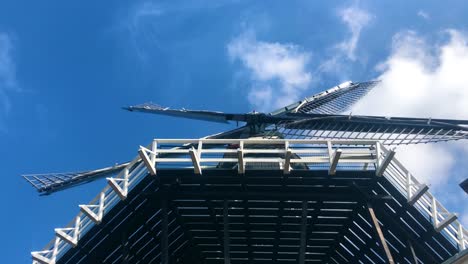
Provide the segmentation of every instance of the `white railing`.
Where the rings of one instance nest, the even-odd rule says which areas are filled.
[[[468,242],[468,232],[457,219],[457,215],[448,211],[435,197],[435,196],[428,191],[429,187],[425,184],[421,183],[395,158],[393,158],[383,175],[385,177],[407,198],[407,202],[412,205],[424,216],[432,223],[434,228],[437,232],[441,232],[461,251],[467,248]],[[389,151],[381,144],[381,154],[377,156],[382,160],[382,157]]]
[[[427,186],[419,183],[394,157],[395,151],[387,149],[377,141],[349,140],[345,141],[262,139],[156,139],[148,146],[139,148],[138,156],[134,159],[115,177],[107,178],[108,184],[88,205],[80,205],[80,213],[64,228],[55,229],[56,237],[41,251],[32,252],[33,263],[52,264],[66,252],[69,248],[77,246],[79,239],[95,225],[99,225],[105,215],[109,211],[121,200],[126,199],[130,190],[148,174],[157,175],[158,169],[167,168],[181,168],[188,167],[193,169],[195,173],[202,174],[204,170],[216,169],[218,164],[223,163],[230,164],[230,168],[237,169],[239,173],[243,173],[247,170],[254,170],[256,166],[247,166],[251,164],[266,163],[279,165],[270,168],[279,168],[286,174],[298,167],[293,164],[306,164],[308,169],[328,169],[329,175],[334,175],[336,171],[342,169],[347,170],[351,169],[364,171],[374,169],[377,177],[384,176],[408,198],[408,203],[414,206],[433,223],[435,229],[444,233],[461,250],[465,249],[468,244],[468,233],[454,215],[449,213],[427,190]]]

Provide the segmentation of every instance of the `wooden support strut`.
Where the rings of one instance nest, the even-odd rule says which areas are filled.
[[[418,264],[418,260],[413,246],[410,240],[408,238],[407,243],[412,255],[412,264]]]
[[[224,251],[224,264],[230,264],[230,245],[229,226],[228,207],[228,201],[224,199],[223,208],[223,217],[224,237],[223,241]]]
[[[238,159],[238,173],[240,174],[244,174],[245,172],[245,165],[243,149],[243,141],[240,141],[239,147],[237,151]]]
[[[395,154],[395,152],[394,150],[390,150],[384,158],[384,159],[380,165],[378,167],[376,173],[377,176],[382,176],[388,166],[391,162]]]
[[[292,150],[287,147],[286,148],[285,157],[284,168],[284,172],[285,174],[289,174],[291,170],[291,162],[290,164],[292,154]]]
[[[341,156],[342,152],[342,150],[340,149],[336,149],[338,150],[335,150],[330,158],[330,166],[328,174],[330,175],[334,175],[336,174],[336,170],[338,163],[339,160]]]
[[[169,263],[168,244],[168,219],[167,200],[164,199],[161,201],[162,205],[162,231],[161,236],[162,234],[161,243],[161,264],[167,264]]]
[[[84,214],[96,224],[100,224],[101,223],[104,211],[104,207],[105,193],[101,192],[98,206],[94,204],[90,205],[79,205],[81,212]]]
[[[156,155],[153,153],[151,153],[151,157],[149,157],[147,153],[149,150],[141,146],[140,145],[140,150],[139,148],[138,153],[141,159],[147,168],[151,175],[156,175],[156,171],[155,160]]]
[[[75,225],[74,227],[66,228],[56,228],[55,231],[56,235],[69,244],[73,247],[76,247],[78,243],[78,238],[80,230],[81,219],[78,215],[75,219]]]
[[[305,262],[306,247],[307,231],[307,219],[308,207],[308,203],[306,200],[302,201],[302,209],[301,224],[300,243],[299,260],[299,264],[304,264]]]
[[[392,256],[382,231],[380,227],[379,223],[374,211],[372,204],[368,202],[367,205],[369,213],[370,216],[377,235],[383,248],[383,250],[387,258],[388,262],[388,263],[393,264],[395,263]]]
[[[200,165],[200,161],[199,152],[193,148],[189,150],[189,152],[194,168],[194,172],[197,174],[202,174],[201,166]]]
[[[444,220],[443,220],[437,225],[436,230],[438,232],[440,232],[449,225],[457,219],[457,216],[455,214],[451,213],[447,215]]]

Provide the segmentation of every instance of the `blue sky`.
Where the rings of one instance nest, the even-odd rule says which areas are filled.
[[[61,1],[7,1],[0,2],[0,151],[3,187],[0,196],[3,203],[3,215],[0,219],[2,258],[3,263],[29,263],[31,250],[40,250],[53,236],[53,229],[67,224],[78,211],[78,204],[87,202],[104,187],[105,181],[100,181],[46,197],[40,197],[19,177],[22,173],[83,170],[98,168],[134,158],[139,145],[147,144],[152,138],[195,138],[229,129],[235,125],[222,125],[125,112],[119,107],[150,101],[168,106],[238,112],[257,110],[268,111],[291,101],[320,91],[347,80],[360,81],[379,78],[383,84],[354,108],[355,113],[468,118],[468,26],[466,1],[394,1],[388,2],[366,1],[236,1],[80,1],[73,3]],[[431,184],[431,188],[451,211],[459,212],[466,226],[468,222],[467,197],[457,185],[467,174],[468,142],[455,144],[439,144],[397,149],[400,160],[414,172],[415,176]]]

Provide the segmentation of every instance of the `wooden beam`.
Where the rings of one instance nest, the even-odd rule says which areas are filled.
[[[390,150],[387,154],[382,162],[378,167],[376,173],[377,176],[382,176],[388,166],[391,162],[395,154],[395,152],[394,150]]]
[[[423,184],[422,184],[416,192],[410,197],[408,197],[408,202],[410,205],[414,205],[428,190],[429,188],[427,185]],[[411,188],[411,185],[407,187],[407,188]]]
[[[334,175],[336,174],[336,170],[338,163],[339,160],[341,156],[342,152],[342,150],[340,149],[338,149],[334,151],[332,157],[330,157],[330,167],[328,173],[330,175]]]
[[[300,243],[299,262],[299,264],[304,264],[305,262],[306,245],[307,233],[307,219],[308,207],[308,203],[306,200],[302,201],[302,213],[301,224]]]
[[[392,256],[382,231],[380,227],[379,223],[374,211],[373,207],[371,203],[367,203],[369,214],[372,220],[372,222],[381,244],[383,248],[383,250],[387,258],[388,262],[388,263],[393,264],[395,263]]]
[[[413,246],[410,240],[408,238],[407,243],[409,248],[412,255],[412,260],[411,258],[412,264],[418,264],[418,262],[416,254]]]
[[[444,228],[451,224],[451,223],[457,219],[457,216],[455,214],[451,213],[452,214],[447,215],[445,219],[439,223],[438,224],[436,228],[437,233],[438,232],[441,232]]]
[[[291,170],[290,161],[292,154],[292,153],[291,149],[287,149],[285,155],[284,172],[285,174],[289,174]]]
[[[223,242],[224,250],[224,264],[230,264],[230,245],[229,226],[228,207],[228,201],[224,199],[223,208],[223,216],[224,236]]]
[[[169,263],[168,244],[168,217],[167,202],[166,198],[161,201],[162,205],[162,231],[161,236],[162,234],[161,243],[161,263],[163,264],[167,264]]]
[[[156,175],[156,170],[155,165],[154,158],[150,158],[147,153],[147,149],[141,146],[140,145],[140,150],[139,148],[138,153],[143,162],[147,168],[151,175]],[[154,157],[154,155],[151,156]]]
[[[202,174],[202,172],[200,164],[200,159],[198,151],[193,148],[188,150],[194,167],[194,172],[197,174]]]
[[[240,174],[244,174],[245,172],[245,163],[244,159],[243,150],[242,148],[238,148],[237,152],[238,158],[238,173]]]

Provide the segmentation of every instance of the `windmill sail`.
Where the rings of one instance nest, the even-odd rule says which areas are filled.
[[[27,181],[42,195],[46,195],[63,190],[86,183],[100,179],[100,178],[109,177],[117,174],[129,164],[129,162],[113,165],[112,166],[94,170],[73,172],[59,173],[25,174],[21,176]],[[241,136],[247,128],[245,126],[240,128],[208,136],[204,138],[211,139],[241,138]],[[186,149],[197,146],[193,144],[188,144],[182,147]],[[177,154],[164,154],[163,156],[177,156]]]
[[[90,171],[71,172],[63,173],[30,174],[22,175],[38,192],[45,195],[61,190],[65,189],[88,182],[93,181],[99,178],[111,176],[119,172],[129,164],[127,163],[123,163],[121,164],[117,164],[113,166]]]
[[[289,116],[294,116],[297,120],[287,121],[281,121],[270,127],[271,131],[276,134],[280,133],[286,138],[297,138],[306,139],[310,138],[321,139],[362,139],[377,140],[386,145],[414,144],[447,141],[463,139],[468,139],[468,120],[431,119],[415,118],[390,117],[370,116],[333,115],[312,114],[289,114]]]
[[[224,123],[228,123],[228,121],[233,120],[241,119],[241,115],[237,116],[236,114],[227,114],[220,112],[200,110],[176,109],[171,109],[167,107],[162,107],[158,105],[150,103],[145,103],[139,105],[124,107],[123,109],[130,111],[150,113],[164,115],[186,118],[191,119],[201,120],[215,122]]]
[[[229,123],[230,121],[245,122],[244,126],[231,130],[204,137],[210,139],[218,139],[260,137],[269,137],[295,139],[352,139],[379,140],[382,144],[390,145],[413,144],[468,139],[468,120],[432,119],[399,117],[359,116],[345,115],[339,114],[351,109],[349,108],[377,85],[378,81],[355,83],[349,81],[295,103],[289,105],[267,114],[263,113],[249,113],[243,114],[201,110],[173,109],[150,103],[142,104],[123,108],[129,111],[148,113],[200,120],[222,123]],[[42,194],[47,194],[117,173],[128,163],[118,165],[97,170],[71,173],[33,174],[22,176]],[[187,144],[184,148],[196,147],[196,144]]]
[[[337,114],[342,113],[349,109],[354,104],[363,97],[379,83],[378,81],[374,81],[355,83],[349,81],[312,96],[308,97],[303,100],[279,109],[270,114],[277,116],[287,113],[304,113],[327,114]]]

